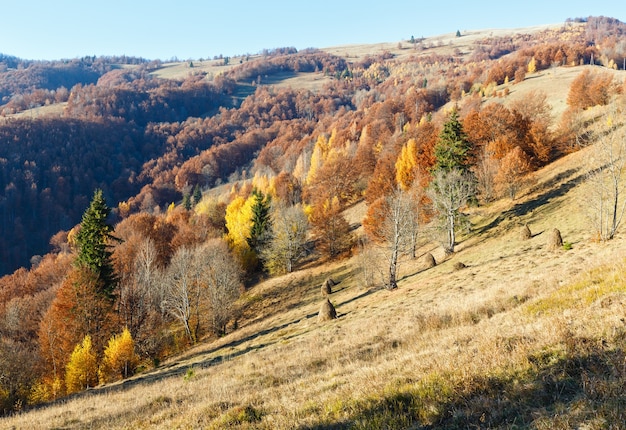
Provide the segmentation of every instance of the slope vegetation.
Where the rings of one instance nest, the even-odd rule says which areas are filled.
[[[626,343],[626,239],[621,235],[608,243],[593,242],[583,210],[588,190],[584,179],[595,149],[593,144],[534,173],[516,201],[505,200],[471,209],[472,229],[464,234],[456,254],[447,257],[436,243],[425,244],[420,253],[432,252],[439,264],[425,271],[420,260],[403,260],[398,290],[367,289],[362,286],[358,256],[341,262],[312,267],[257,284],[240,299],[245,310],[239,320],[239,329],[216,341],[204,343],[153,370],[117,384],[98,388],[41,408],[0,421],[5,428],[233,428],[252,429],[435,428],[620,428],[626,420],[626,398],[623,390]],[[339,314],[336,320],[319,323],[316,316],[322,301],[320,286],[329,276],[338,283],[330,297]],[[548,73],[530,80],[536,85],[559,87],[562,95],[565,82]],[[549,234],[558,227],[567,246],[556,249],[549,248]],[[533,234],[529,240],[521,239],[519,232],[526,223]],[[530,84],[516,86],[514,91],[532,90]],[[556,95],[549,100],[559,103]]]

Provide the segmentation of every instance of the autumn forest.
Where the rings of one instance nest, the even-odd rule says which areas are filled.
[[[238,329],[251,312],[242,295],[261,280],[357,256],[382,261],[382,270],[369,276],[372,288],[398,289],[397,266],[401,258],[417,258],[417,250],[426,243],[436,243],[452,256],[461,236],[472,228],[466,209],[517,199],[532,173],[593,142],[587,109],[602,105],[614,113],[601,120],[617,128],[626,86],[624,67],[626,24],[612,18],[589,17],[531,33],[482,37],[461,47],[406,37],[395,49],[351,57],[316,49],[279,48],[244,57],[184,61],[185,74],[172,79],[161,74],[169,65],[158,61],[126,57],[88,57],[56,62],[29,61],[0,54],[0,377],[0,404],[5,415],[158,367],[164,361],[207,339],[217,339]],[[548,96],[539,90],[505,103],[521,82],[560,68],[580,70],[569,89],[567,103],[556,116]],[[612,225],[603,211],[589,228],[600,241],[612,240],[620,223],[614,211]],[[322,83],[313,88],[282,84],[282,79],[316,75]],[[363,218],[355,222],[345,212],[362,204]]]

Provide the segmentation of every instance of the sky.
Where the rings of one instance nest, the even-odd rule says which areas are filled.
[[[626,22],[626,2],[614,0],[561,1],[543,0],[505,1],[409,0],[315,0],[311,1],[283,0],[250,1],[244,0],[109,0],[103,1],[77,0],[1,0],[0,5],[0,53],[33,60],[57,60],[88,56],[126,55],[166,61],[176,58],[182,60],[254,54],[263,50],[282,47],[309,48],[322,48],[340,45],[392,42],[459,31],[525,27],[563,22],[568,18],[595,16],[608,16]]]

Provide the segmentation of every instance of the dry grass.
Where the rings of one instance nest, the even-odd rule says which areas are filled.
[[[308,269],[266,281],[252,288],[242,299],[246,307],[240,321],[240,329],[216,341],[207,342],[152,371],[114,385],[102,387],[49,406],[0,421],[0,428],[170,429],[175,428],[307,429],[444,427],[537,428],[601,428],[624,423],[624,352],[626,348],[626,242],[622,236],[607,244],[590,242],[584,220],[576,209],[583,192],[576,178],[587,148],[538,172],[533,185],[515,202],[501,202],[474,210],[475,230],[463,238],[456,255],[447,258],[440,248],[424,246],[421,255],[431,251],[440,264],[423,272],[421,259],[403,261],[398,290],[361,288],[353,259]],[[331,296],[339,318],[319,324],[320,284],[330,276],[338,283]],[[571,250],[549,251],[545,237],[555,224],[573,245]],[[535,235],[526,241],[519,238],[519,226],[528,223]],[[468,267],[456,272],[453,264],[461,261]]]
[[[591,242],[581,203],[585,195],[581,183],[592,146],[564,158],[534,174],[530,185],[515,202],[504,200],[472,210],[473,231],[463,236],[454,256],[447,256],[439,246],[425,245],[418,255],[432,253],[438,264],[424,271],[422,259],[401,261],[399,289],[363,289],[358,279],[358,265],[354,259],[306,269],[258,284],[241,298],[243,309],[238,330],[218,340],[204,343],[150,372],[0,421],[0,428],[128,429],[221,428],[259,429],[436,428],[624,428],[625,417],[626,283],[626,241],[622,235],[607,244]],[[320,324],[317,320],[320,303],[320,284],[329,277],[338,282],[331,296],[339,318]],[[549,251],[547,236],[555,226],[572,249]],[[539,76],[515,87],[510,97],[516,97],[541,82],[559,77]],[[350,222],[357,227],[365,208],[361,203],[347,213]],[[533,235],[522,241],[519,227],[527,223]],[[453,265],[462,261],[466,267],[458,272]]]

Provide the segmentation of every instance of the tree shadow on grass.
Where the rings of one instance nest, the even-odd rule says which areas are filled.
[[[539,189],[530,191],[533,192],[547,190],[538,196],[530,200],[515,205],[510,209],[501,213],[493,221],[477,230],[480,234],[485,233],[496,227],[506,220],[513,218],[520,218],[528,214],[541,207],[543,207],[555,199],[565,195],[576,186],[584,181],[586,174],[573,175],[579,172],[580,168],[572,168],[557,175],[549,181],[541,185]],[[569,180],[563,181],[568,178]]]
[[[623,388],[626,381],[624,366],[626,354],[622,348],[606,349],[596,341],[577,339],[580,344],[575,351],[564,354],[558,351],[543,351],[530,356],[531,368],[525,371],[494,373],[495,376],[472,376],[458,382],[452,383],[445,390],[436,385],[428,386],[424,384],[364,400],[356,401],[350,405],[351,415],[334,422],[329,419],[314,425],[302,426],[298,430],[334,430],[355,428],[419,428],[423,429],[514,428],[544,427],[575,428],[590,422],[602,422],[610,428],[625,428],[626,418],[626,392]]]

